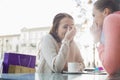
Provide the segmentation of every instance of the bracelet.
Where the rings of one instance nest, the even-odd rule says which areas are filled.
[[[70,41],[68,40],[63,40],[62,43],[65,44],[69,46]]]

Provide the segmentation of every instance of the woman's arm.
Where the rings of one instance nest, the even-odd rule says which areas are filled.
[[[44,57],[51,70],[55,72],[61,72],[63,69],[66,62],[67,54],[69,50],[69,45],[66,45],[70,43],[63,42],[60,49],[58,53],[57,52],[56,46],[55,42],[51,36],[51,38],[47,36],[47,37],[44,38],[42,42],[42,45],[41,50]]]

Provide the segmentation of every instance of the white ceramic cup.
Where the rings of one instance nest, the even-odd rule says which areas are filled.
[[[79,72],[81,68],[82,63],[81,65],[81,63],[73,62],[69,62],[68,65],[68,72]]]

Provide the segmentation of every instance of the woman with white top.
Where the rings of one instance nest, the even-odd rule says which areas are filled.
[[[43,38],[41,42],[40,55],[40,59],[38,68],[37,72],[43,73],[47,73],[58,72],[67,71],[67,63],[70,62],[77,62],[81,63],[80,71],[81,70],[83,70],[85,66],[84,65],[83,59],[81,55],[80,51],[74,40],[75,35],[76,33],[76,29],[74,25],[74,21],[72,16],[66,13],[61,13],[57,14],[54,18],[52,27],[49,33],[50,34],[48,34],[44,37]]]

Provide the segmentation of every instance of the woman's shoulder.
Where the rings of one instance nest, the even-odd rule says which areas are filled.
[[[47,40],[52,39],[52,35],[48,34],[44,35],[42,39],[46,39]]]
[[[119,21],[120,19],[120,11],[116,11],[118,12],[115,12],[111,14],[108,15],[105,19],[105,21],[111,21],[111,22],[115,21]]]
[[[55,41],[51,34],[47,34],[43,36],[42,41],[48,42]]]
[[[115,27],[119,27],[120,25],[120,13],[116,12],[115,13],[109,14],[109,15],[105,17],[104,24],[104,26],[108,27],[112,26],[111,27],[117,26]]]

